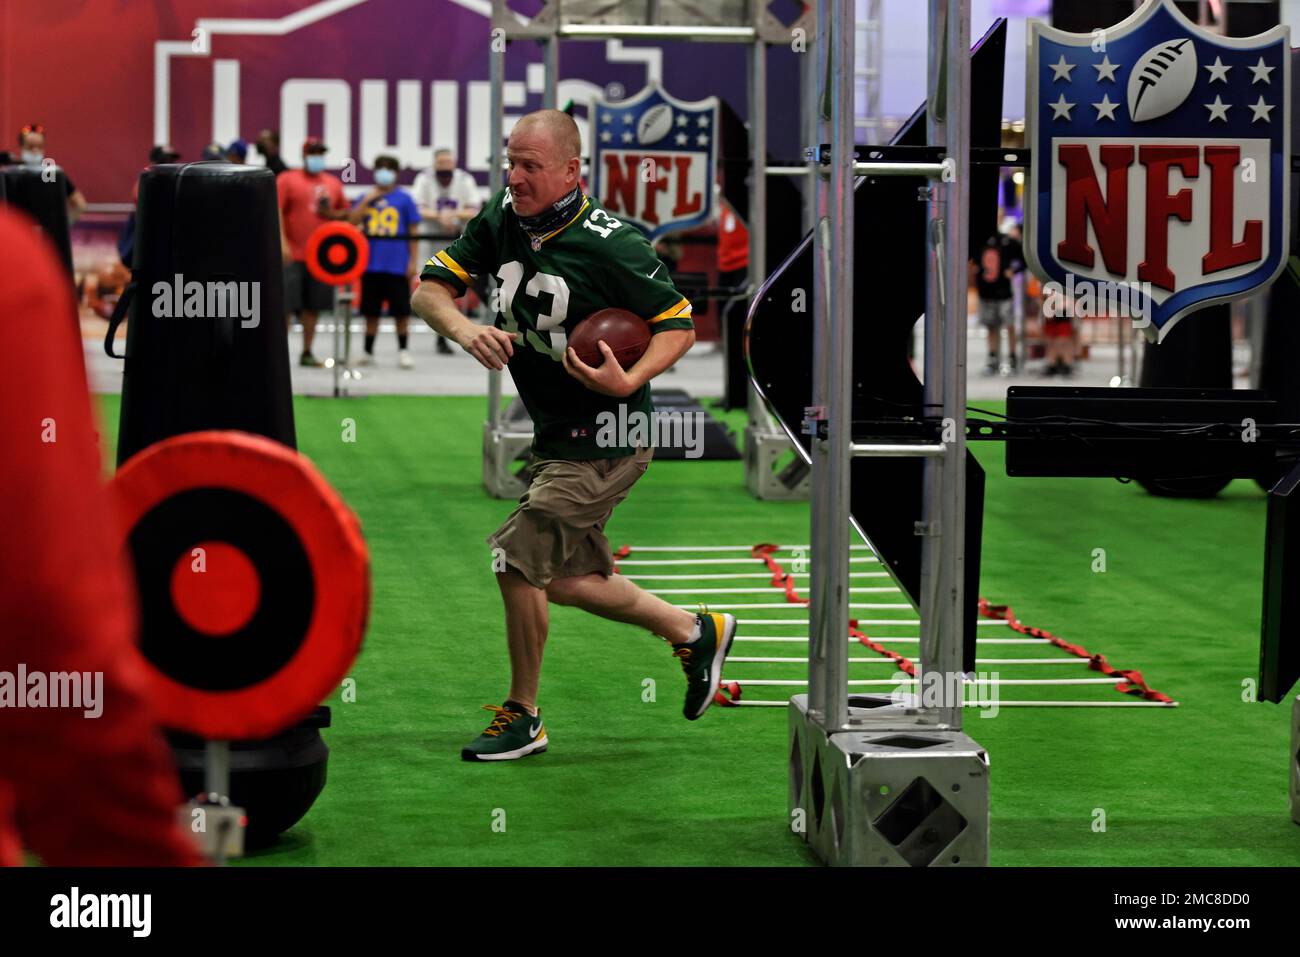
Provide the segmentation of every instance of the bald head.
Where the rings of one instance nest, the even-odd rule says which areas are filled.
[[[527,136],[543,136],[549,143],[554,161],[561,162],[580,157],[581,146],[579,130],[573,118],[562,111],[551,109],[544,109],[527,114],[518,120],[511,135],[512,140],[516,133]]]
[[[558,110],[541,110],[523,116],[515,125],[510,135],[507,153],[510,169],[508,183],[515,211],[521,217],[535,216],[571,192],[579,183],[581,165],[578,127],[570,116]]]

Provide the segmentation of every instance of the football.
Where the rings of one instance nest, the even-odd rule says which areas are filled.
[[[573,348],[583,363],[593,367],[600,367],[605,360],[604,354],[597,344],[602,340],[611,348],[617,361],[626,370],[637,362],[649,346],[651,335],[648,323],[630,311],[618,308],[604,308],[593,313],[578,324],[568,338],[568,345]]]
[[[645,112],[638,121],[636,134],[638,145],[648,145],[659,141],[671,131],[673,122],[673,110],[668,104],[658,104]]]
[[[1143,54],[1130,73],[1127,94],[1129,115],[1136,122],[1150,121],[1178,109],[1190,94],[1196,81],[1197,67],[1195,48],[1190,38],[1162,41]]]

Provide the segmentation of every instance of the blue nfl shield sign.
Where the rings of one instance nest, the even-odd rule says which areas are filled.
[[[591,104],[590,122],[592,146],[591,176],[592,192],[611,214],[638,226],[650,239],[703,224],[713,218],[719,102],[716,96],[694,102],[677,101],[653,82],[631,98],[613,103],[598,99]]]
[[[1206,32],[1180,14],[1171,0],[1149,0],[1133,15],[1113,27],[1086,35],[1063,32],[1037,21],[1030,25],[1027,79],[1027,119],[1032,156],[1026,220],[1026,254],[1031,267],[1066,309],[1086,299],[1094,314],[1126,314],[1156,342],[1184,315],[1209,304],[1243,297],[1270,283],[1286,264],[1289,244],[1290,112],[1289,30],[1283,26],[1251,38],[1226,38]]]

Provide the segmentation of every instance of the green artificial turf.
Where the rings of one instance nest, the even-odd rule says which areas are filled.
[[[373,578],[372,615],[363,653],[353,669],[357,701],[331,700],[329,783],[304,822],[242,864],[794,865],[814,862],[788,828],[785,709],[713,709],[695,724],[681,718],[682,675],[665,644],[642,633],[568,608],[553,608],[540,700],[552,747],[540,757],[494,765],[463,764],[458,751],[488,723],[484,702],[500,703],[509,685],[502,613],[485,538],[513,506],[487,496],[480,483],[483,398],[386,397],[348,400],[295,399],[299,444],[360,517],[370,549]],[[1000,444],[980,442],[975,451],[989,473],[981,592],[995,602],[1009,602],[1020,619],[1104,655],[1117,667],[1140,669],[1150,684],[1180,701],[1179,709],[1003,709],[991,720],[969,711],[965,729],[991,753],[991,862],[997,865],[1292,865],[1300,863],[1300,829],[1288,819],[1287,788],[1290,707],[1242,701],[1257,666],[1264,498],[1254,485],[1238,481],[1213,501],[1162,500],[1111,480],[1007,479]],[[744,489],[742,462],[656,462],[608,524],[612,543],[701,545],[807,542],[807,504],[757,502]],[[1008,690],[1005,697],[1123,699],[1107,687],[1048,692]],[[116,440],[117,398],[102,398],[106,448]],[[979,650],[982,657],[1028,657],[1017,645]],[[763,689],[747,698],[783,698],[789,689]],[[643,701],[646,679],[654,679],[656,701]],[[1096,549],[1105,549],[1106,571],[1095,572]],[[737,654],[792,654],[750,646]],[[355,420],[355,442],[343,441],[348,419]]]

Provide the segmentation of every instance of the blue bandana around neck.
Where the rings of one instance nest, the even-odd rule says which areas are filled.
[[[521,216],[516,213],[517,218],[525,230],[534,234],[547,233],[561,226],[575,215],[584,197],[580,189],[576,187],[547,209],[533,216]]]

